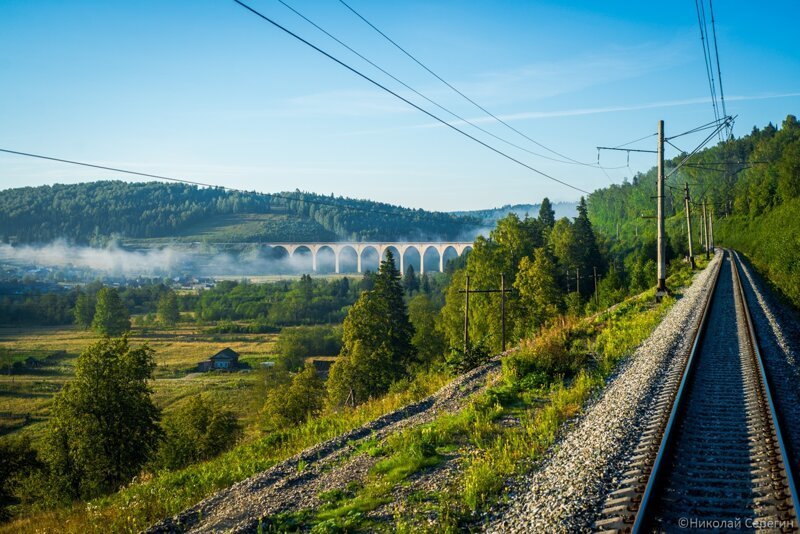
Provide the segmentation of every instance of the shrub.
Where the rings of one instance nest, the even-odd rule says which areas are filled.
[[[455,373],[464,373],[476,368],[489,360],[491,355],[485,343],[482,341],[468,347],[464,350],[455,347],[451,349],[451,352],[447,359],[447,363]]]
[[[291,370],[297,370],[303,367],[305,359],[311,356],[330,356],[338,354],[342,345],[340,329],[328,326],[301,326],[282,329],[275,347],[279,359]]]
[[[538,372],[545,373],[550,376],[572,374],[578,370],[584,362],[585,356],[571,354],[570,349],[570,327],[554,327],[542,331],[538,337],[522,342],[520,349],[503,360],[504,375],[515,380],[519,380],[531,373]]]
[[[35,451],[31,446],[29,438],[11,438],[0,441],[0,521],[4,521],[10,518],[9,506],[19,503],[18,495],[19,486],[23,483],[24,477],[33,475],[34,471],[40,470],[42,466]]]
[[[324,383],[317,375],[316,369],[311,362],[307,362],[303,370],[292,378],[291,383],[285,383],[273,389],[266,401],[264,412],[268,426],[279,427],[306,421],[309,417],[319,415],[324,407],[326,400],[326,392]]]
[[[166,438],[161,447],[156,462],[157,466],[170,469],[177,469],[196,462],[212,458],[234,445],[239,437],[241,429],[233,412],[221,409],[210,402],[206,395],[194,395],[174,413],[164,421],[164,429]]]

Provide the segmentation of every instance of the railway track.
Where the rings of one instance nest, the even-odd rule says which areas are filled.
[[[715,285],[706,302],[704,311],[693,333],[694,339],[682,372],[665,385],[631,463],[618,488],[608,496],[595,527],[596,531],[643,532],[761,530],[779,532],[797,532],[799,506],[789,455],[782,436],[780,420],[773,400],[735,256],[726,251],[715,275]]]

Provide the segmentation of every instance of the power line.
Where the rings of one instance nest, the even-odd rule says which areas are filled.
[[[558,152],[537,141],[511,125],[476,102],[443,78],[392,39],[347,3],[343,0],[338,1],[398,49],[429,73],[484,113],[519,135],[538,146],[560,157],[580,165],[591,167],[596,167],[593,164],[582,162]]]
[[[612,148],[622,148],[627,146],[644,140],[658,135],[657,132],[653,132],[655,133],[649,134],[647,135],[629,142],[618,145]]]
[[[721,119],[715,119],[715,120],[705,124],[675,135],[667,137],[665,137],[665,140],[670,140],[687,135],[701,131],[713,128],[717,126],[721,120],[724,120],[728,117],[726,116]]]
[[[715,119],[719,121],[719,115],[716,103],[716,96],[712,70],[710,64],[710,54],[708,54],[705,25],[705,17],[703,4],[704,0],[695,0],[699,29],[700,27],[701,40],[703,51],[703,55],[710,92]]]
[[[323,28],[283,0],[276,0],[281,4],[311,25],[348,50],[387,76],[407,89],[453,117],[506,144],[535,156],[552,161],[564,164],[581,164],[575,162],[558,159],[530,150],[495,134],[483,128],[474,122],[464,117],[445,107],[414,88],[374,62]]]
[[[665,142],[674,148],[680,152],[678,153],[686,153],[686,151],[678,147],[670,141],[669,140],[665,138]]]
[[[239,0],[233,1],[260,18],[286,33],[362,78],[446,126],[513,162],[526,168],[546,178],[583,193],[590,194],[590,192],[580,188],[560,179],[554,177],[529,165],[468,133],[462,130],[390,89],[325,51],[263,14]]]
[[[725,104],[720,65],[716,33],[715,24],[715,19],[713,9],[713,4],[712,0],[709,0],[709,8],[711,16],[715,55],[716,56],[717,74],[718,74],[717,78],[719,85],[720,96],[722,107],[723,115],[727,116],[726,106]]]
[[[0,152],[21,156],[98,169],[144,177],[191,185],[247,194],[252,194],[292,201],[364,212],[372,214],[378,213],[394,217],[401,216],[411,216],[411,213],[395,212],[371,208],[363,208],[347,204],[299,198],[279,193],[266,193],[246,190],[228,186],[222,186],[209,183],[135,171],[49,156],[0,148]],[[476,226],[476,223],[455,218],[452,223]]]
[[[735,117],[729,117],[715,128],[690,154],[686,155],[680,163],[674,168],[670,172],[665,178],[668,178],[678,170],[692,157],[700,150],[716,135],[724,128],[732,123]]]

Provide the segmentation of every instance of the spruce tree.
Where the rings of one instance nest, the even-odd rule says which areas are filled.
[[[581,197],[578,207],[578,215],[575,219],[572,230],[573,237],[572,248],[574,257],[576,260],[576,267],[580,269],[581,275],[585,276],[592,272],[595,267],[599,273],[605,272],[605,262],[599,250],[593,228],[588,216],[588,211],[585,199]],[[586,283],[581,285],[581,293],[586,293],[591,292],[592,288],[590,284]]]
[[[414,291],[419,291],[420,287],[419,279],[416,275],[413,265],[409,265],[407,269],[403,279],[403,283],[405,290],[409,295],[413,295]]]
[[[410,366],[416,361],[416,351],[412,342],[414,331],[409,319],[404,300],[404,290],[391,252],[387,252],[386,258],[381,262],[379,271],[374,277],[374,290],[363,292],[348,313],[343,326],[343,345],[339,360],[332,366],[327,386],[331,401],[336,405],[361,403],[375,395],[385,393],[393,382],[406,375]]]
[[[92,321],[95,313],[94,304],[88,295],[82,292],[78,294],[75,305],[74,312],[75,323],[80,327],[84,329],[88,329],[92,325]]]
[[[117,290],[113,288],[104,287],[97,293],[97,301],[94,318],[92,322],[92,328],[97,332],[103,335],[112,336],[120,335],[130,330],[131,325],[129,312],[122,301]]]
[[[539,211],[539,219],[542,224],[547,228],[552,228],[555,223],[555,213],[552,207],[551,203],[546,196],[542,201]]]
[[[427,273],[423,273],[421,277],[421,290],[424,294],[428,295],[431,293],[431,289],[429,277],[428,277]]]

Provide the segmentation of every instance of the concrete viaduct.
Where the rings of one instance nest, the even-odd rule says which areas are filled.
[[[265,243],[264,245],[272,248],[285,250],[289,257],[294,257],[295,253],[301,250],[306,253],[310,253],[312,262],[312,270],[316,273],[318,264],[318,254],[326,249],[333,253],[335,272],[340,274],[340,265],[343,253],[351,253],[355,255],[357,267],[357,272],[362,273],[362,259],[365,252],[373,250],[379,259],[384,258],[386,251],[392,249],[399,264],[400,271],[404,273],[405,253],[410,250],[415,250],[420,256],[420,274],[424,273],[425,254],[434,249],[438,255],[439,272],[444,272],[444,256],[450,250],[460,257],[466,250],[472,248],[472,242],[319,242],[317,243]]]

